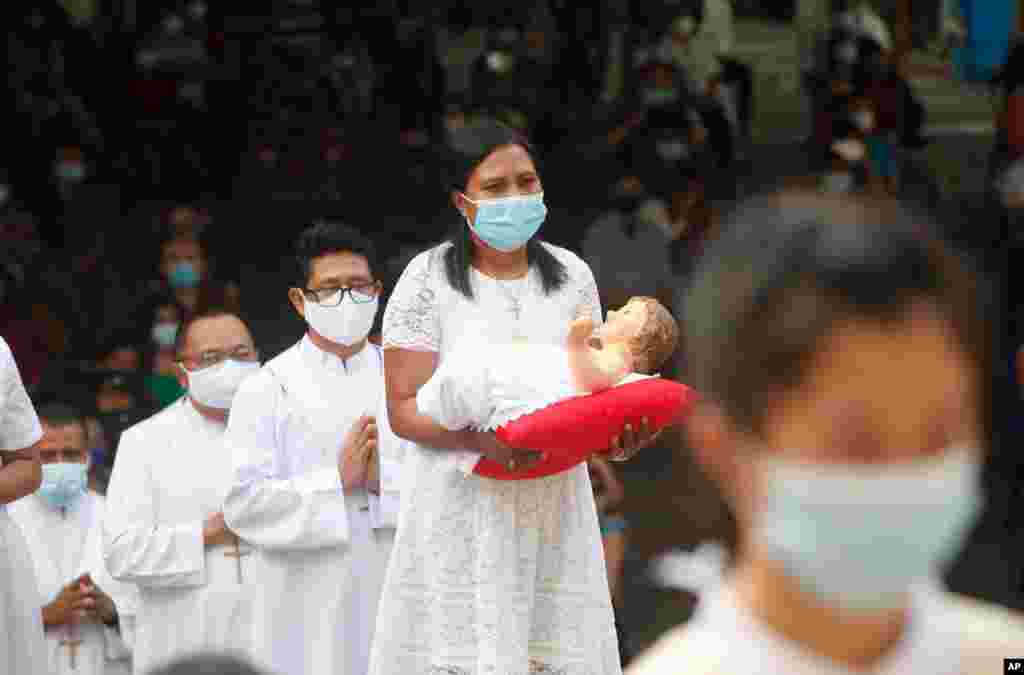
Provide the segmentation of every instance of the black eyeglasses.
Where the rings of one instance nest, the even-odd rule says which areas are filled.
[[[303,289],[306,294],[314,300],[317,304],[328,307],[334,307],[339,306],[348,294],[354,304],[367,304],[376,299],[381,289],[381,282],[377,281],[367,284],[357,285],[350,287],[329,287],[321,289]]]
[[[229,358],[239,361],[254,361],[258,360],[258,353],[255,349],[243,345],[227,352],[210,350],[195,356],[182,358],[177,362],[192,370],[202,370],[219,364],[225,361]]]

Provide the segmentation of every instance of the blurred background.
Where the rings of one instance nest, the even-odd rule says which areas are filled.
[[[542,236],[582,254],[595,271],[606,307],[634,294],[656,295],[681,315],[680,294],[723,212],[744,196],[781,185],[895,195],[931,213],[985,279],[981,298],[991,326],[989,503],[986,514],[949,578],[954,589],[1024,610],[1022,510],[1015,507],[1024,467],[1014,268],[1022,239],[1017,215],[1024,204],[1023,52],[1016,36],[1021,14],[1017,0],[522,0],[510,2],[383,0],[348,8],[311,0],[268,0],[234,3],[110,0],[3,3],[7,77],[1,105],[6,140],[0,162],[0,323],[35,401],[71,399],[90,413],[95,486],[103,491],[121,430],[180,397],[173,360],[173,338],[183,319],[210,306],[237,309],[250,324],[265,359],[296,341],[303,328],[286,301],[287,250],[299,229],[318,217],[345,220],[374,238],[387,262],[379,274],[392,285],[411,255],[443,239],[458,221],[441,181],[440,156],[455,131],[488,115],[526,131],[537,147],[550,214]],[[693,593],[661,587],[648,564],[661,554],[731,537],[731,519],[714,490],[694,466],[681,433],[666,433],[659,444],[598,482],[621,482],[623,500],[612,508],[628,525],[614,546],[617,609],[634,652],[693,610]],[[686,382],[686,363],[679,356],[670,374]]]

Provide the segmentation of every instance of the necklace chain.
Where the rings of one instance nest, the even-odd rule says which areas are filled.
[[[510,280],[519,287],[518,293],[514,294],[509,291],[504,280],[496,279],[500,291],[509,301],[510,305],[509,310],[515,317],[517,321],[520,319],[522,304],[522,297],[524,293],[526,278],[522,279]]]

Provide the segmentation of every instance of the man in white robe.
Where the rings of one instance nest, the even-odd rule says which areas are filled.
[[[251,548],[227,528],[220,508],[231,481],[231,460],[223,442],[229,408],[240,383],[259,368],[257,352],[247,326],[234,315],[221,313],[196,317],[180,330],[177,347],[182,383],[188,395],[122,434],[108,490],[108,515],[104,524],[104,553],[107,567],[113,578],[138,585],[139,601],[134,652],[135,673],[143,673],[188,654],[209,650],[232,652],[248,658],[251,650],[251,594],[258,582],[250,564]]]
[[[31,553],[39,586],[47,646],[49,672],[55,675],[126,675],[131,672],[130,651],[121,636],[121,621],[130,615],[134,588],[116,582],[106,574],[101,556],[101,527],[105,507],[103,497],[86,489],[88,451],[84,421],[74,410],[60,404],[49,404],[39,410],[44,432],[40,452],[43,468],[43,484],[38,492],[11,505],[10,515],[23,531]]]
[[[6,342],[0,336],[0,552],[0,669],[0,673],[17,673],[21,675],[35,675],[47,672],[46,646],[33,563],[21,529],[6,512],[10,504],[30,496],[40,486],[41,474],[39,451],[42,429],[11,352]]]
[[[234,483],[223,505],[228,526],[258,549],[261,583],[255,618],[259,663],[282,675],[324,674],[361,675],[366,672],[381,586],[393,535],[373,517],[394,510],[378,500],[380,469],[377,453],[376,417],[383,398],[383,361],[380,349],[366,340],[376,315],[381,286],[373,274],[373,245],[354,229],[324,222],[302,232],[296,246],[297,273],[288,298],[309,326],[301,341],[271,361],[239,388],[226,435],[234,458]]]

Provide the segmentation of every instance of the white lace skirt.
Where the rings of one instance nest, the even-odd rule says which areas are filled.
[[[374,675],[524,675],[528,673],[558,673],[564,675],[620,675],[621,667],[596,512],[586,467],[580,466],[559,475],[528,481],[495,481],[460,472],[449,452],[410,446],[403,472],[407,477],[394,547],[381,599],[370,671]]]
[[[48,671],[48,659],[44,640],[41,610],[41,600],[30,555],[20,529],[0,505],[0,673],[23,675],[42,675]]]

